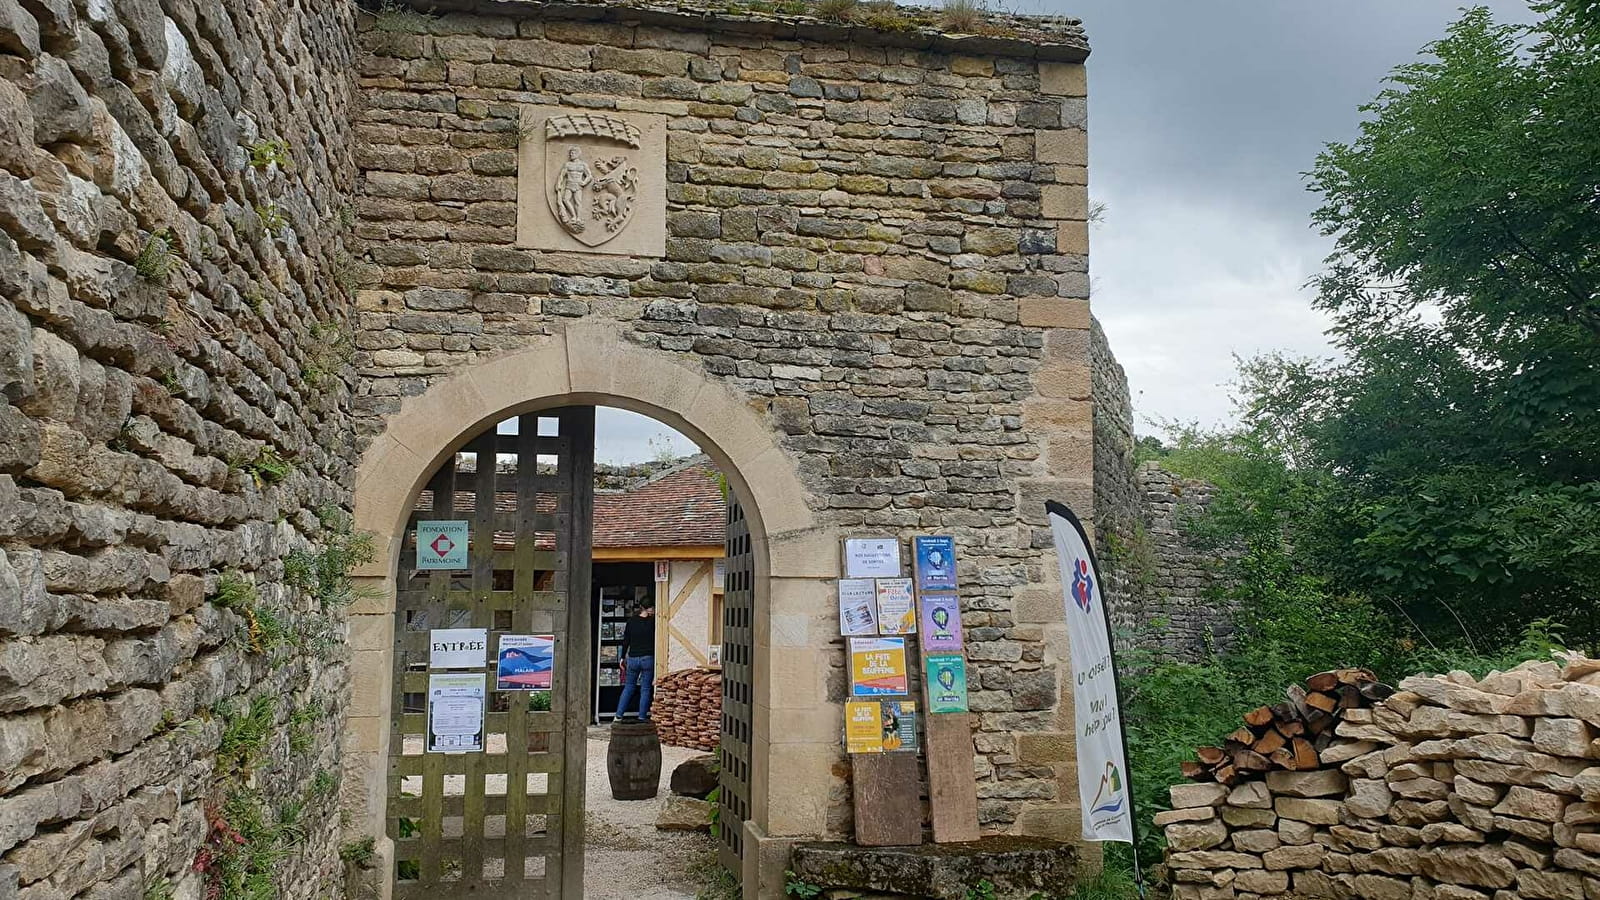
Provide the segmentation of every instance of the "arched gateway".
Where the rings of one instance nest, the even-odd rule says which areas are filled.
[[[405,405],[363,455],[356,486],[357,526],[381,537],[378,558],[359,574],[368,595],[352,612],[354,699],[348,725],[347,764],[364,775],[357,805],[371,833],[388,835],[381,854],[404,868],[420,890],[476,884],[462,874],[488,869],[508,890],[525,881],[558,896],[577,896],[582,884],[582,779],[586,709],[580,696],[567,697],[560,684],[577,684],[581,662],[567,672],[558,649],[555,700],[548,713],[509,708],[489,716],[508,744],[485,769],[484,756],[441,757],[420,750],[421,700],[427,666],[418,664],[427,627],[495,627],[497,610],[505,631],[555,632],[558,645],[586,646],[587,606],[565,601],[570,596],[587,597],[587,456],[593,444],[593,405],[615,406],[647,414],[693,437],[728,477],[739,522],[731,523],[729,606],[745,627],[725,632],[734,649],[728,669],[743,676],[734,687],[746,700],[730,704],[725,775],[731,861],[763,836],[771,712],[809,708],[818,700],[795,681],[756,677],[773,665],[773,646],[750,638],[768,632],[767,604],[749,602],[826,575],[817,548],[833,540],[811,516],[799,479],[746,398],[667,356],[628,343],[617,328],[586,326],[456,373]],[[401,554],[417,520],[458,516],[483,522],[487,531],[508,530],[530,551],[528,559],[477,562],[479,553],[495,554],[494,542],[474,544],[469,577],[414,575]],[[494,525],[495,498],[521,506],[523,490],[550,504],[549,514]],[[441,819],[494,820],[489,833],[470,837]],[[486,453],[518,458],[497,480]],[[470,475],[454,470],[458,450],[478,454]],[[517,435],[496,435],[495,424],[518,416]],[[521,814],[536,817],[521,835],[513,824]],[[485,797],[483,779],[504,777]],[[520,796],[515,789],[531,773],[530,787]],[[444,865],[433,855],[442,848],[452,855]],[[547,540],[549,553],[533,553],[539,540]],[[458,619],[446,621],[453,595]],[[456,777],[464,790],[443,790]],[[520,463],[539,457],[540,471]],[[784,778],[805,777],[791,766]],[[582,611],[564,618],[554,610]]]

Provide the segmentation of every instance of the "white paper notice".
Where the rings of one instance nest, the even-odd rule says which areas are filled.
[[[838,584],[841,633],[846,636],[877,636],[875,584],[873,578],[860,579],[841,579]]]
[[[487,663],[487,628],[457,628],[452,629],[434,629],[430,631],[430,668],[440,669],[455,668],[483,668]]]
[[[850,578],[892,578],[901,576],[900,541],[893,537],[869,537],[865,538],[845,538],[844,546],[845,577]]]
[[[876,580],[876,602],[881,632],[886,635],[915,634],[917,618],[913,598],[912,578],[883,578]]]
[[[429,676],[428,697],[428,712],[429,732],[426,750],[430,752],[481,752],[484,748],[484,717],[486,674],[433,674]]]

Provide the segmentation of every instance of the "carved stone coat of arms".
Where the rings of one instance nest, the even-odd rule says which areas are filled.
[[[635,156],[640,147],[640,129],[620,120],[598,114],[553,116],[545,120],[545,146],[547,199],[560,225],[575,238],[591,247],[606,242],[626,229],[635,209],[639,187],[639,171]],[[581,137],[598,139],[580,144],[572,139]]]
[[[519,244],[559,249],[571,241],[602,252],[650,254],[654,244],[665,242],[660,236],[632,233],[642,227],[649,231],[664,226],[664,142],[654,118],[603,113],[538,110],[526,120],[522,164],[525,170],[533,163],[541,171],[535,184],[526,170],[519,180]],[[546,210],[529,210],[529,188],[542,192]],[[543,142],[536,152],[526,142],[530,139]]]

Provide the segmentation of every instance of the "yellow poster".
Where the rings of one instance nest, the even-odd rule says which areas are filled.
[[[850,638],[852,669],[851,697],[870,697],[886,695],[904,695],[908,693],[908,682],[905,646],[906,639],[902,637],[886,638]]]
[[[884,751],[883,731],[880,722],[880,704],[874,701],[846,702],[846,741],[848,753],[879,753]]]

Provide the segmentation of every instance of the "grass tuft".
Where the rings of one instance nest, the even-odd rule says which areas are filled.
[[[940,16],[940,24],[944,31],[967,34],[975,34],[981,31],[988,12],[983,0],[944,0],[943,7]]]

